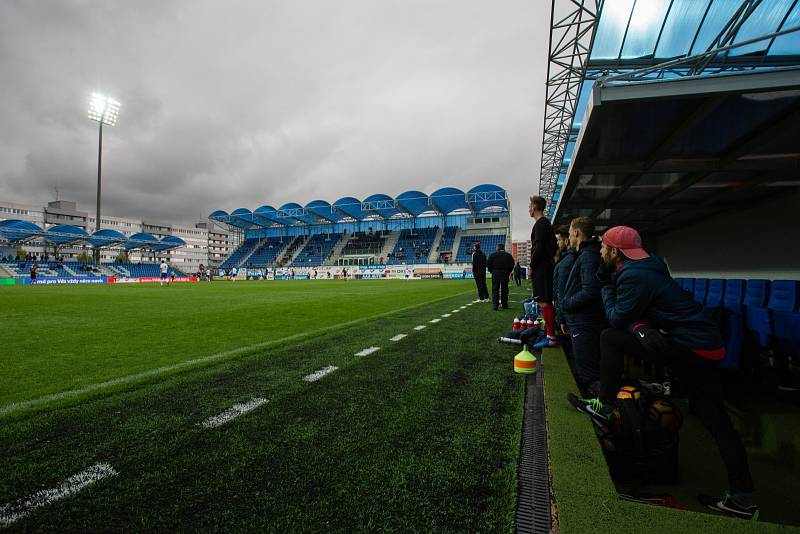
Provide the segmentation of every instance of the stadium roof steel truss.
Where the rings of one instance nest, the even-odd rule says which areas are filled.
[[[555,211],[555,223],[566,223],[574,216],[593,216],[600,232],[608,226],[628,224],[650,234],[667,231],[729,209],[798,187],[797,173],[800,168],[800,139],[796,134],[800,113],[800,68],[764,72],[728,73],[702,77],[622,83],[609,82],[595,85],[591,94],[586,116],[567,171],[564,189]]]
[[[331,204],[322,200],[314,200],[304,207],[293,203],[283,205],[280,209],[276,210],[270,206],[263,206],[252,212],[246,208],[239,208],[229,214],[221,209],[209,214],[210,219],[242,229],[290,226],[373,220],[407,219],[422,216],[427,213],[431,216],[442,216],[454,213],[467,213],[498,212],[507,211],[509,207],[507,192],[495,184],[482,184],[471,189],[467,192],[454,188],[442,188],[430,195],[417,191],[408,191],[394,198],[384,194],[371,195],[362,201],[352,197],[344,197]]]
[[[551,202],[547,212],[552,216],[560,194],[591,90],[593,81],[635,81],[645,79],[667,79],[742,71],[763,70],[800,65],[800,0],[618,0],[614,2],[552,1],[553,13],[562,12],[558,17],[552,16],[539,192]]]

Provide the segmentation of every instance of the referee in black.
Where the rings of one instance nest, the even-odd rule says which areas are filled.
[[[474,245],[472,257],[472,269],[478,292],[478,299],[482,302],[488,302],[489,295],[486,283],[486,274],[487,260],[485,255],[480,248],[480,243],[475,243]]]

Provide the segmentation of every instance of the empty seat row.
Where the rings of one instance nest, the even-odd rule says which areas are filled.
[[[800,281],[795,280],[735,279],[709,279],[677,278],[676,281],[698,301],[708,308],[725,308],[731,312],[728,322],[728,337],[734,339],[726,339],[726,347],[731,340],[730,352],[736,354],[737,349],[741,350],[744,333],[738,331],[745,328],[753,337],[760,347],[776,351],[800,361]]]

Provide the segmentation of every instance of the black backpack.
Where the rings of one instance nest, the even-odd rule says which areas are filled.
[[[595,422],[595,429],[602,446],[609,468],[610,473],[615,482],[627,484],[670,483],[677,482],[679,475],[678,457],[679,441],[679,431],[682,421],[679,409],[668,399],[651,395],[639,388],[640,398],[618,398],[615,402],[614,417],[611,423],[606,425]]]

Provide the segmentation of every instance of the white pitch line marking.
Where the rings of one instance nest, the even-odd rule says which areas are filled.
[[[398,334],[389,339],[392,341],[398,341],[402,339],[408,335],[406,334]]]
[[[463,310],[464,309],[468,306],[465,305],[463,307],[462,305],[459,309]]]
[[[251,411],[269,401],[266,399],[256,397],[245,403],[233,405],[231,408],[217,415],[208,418],[197,425],[208,429],[218,427],[226,423],[239,416]]]
[[[361,357],[366,356],[375,352],[379,350],[381,348],[373,346],[365,349],[357,353],[355,353],[355,356]]]
[[[47,395],[34,399],[16,402],[0,407],[0,414],[7,413],[30,407],[48,403],[52,401],[79,396],[99,390],[162,374],[175,370],[211,362],[230,357],[249,353],[256,350],[276,346],[290,341],[304,339],[311,336],[318,336],[324,333],[338,330],[345,327],[361,324],[376,319],[393,315],[402,312],[418,308],[451,298],[453,296],[445,296],[428,301],[393,310],[376,315],[364,317],[328,326],[317,330],[302,332],[277,339],[273,339],[216,353],[211,355],[201,357],[116,378],[106,381],[85,386],[80,388]]]
[[[39,491],[27,497],[0,507],[0,527],[6,527],[29,515],[36,509],[76,493],[95,482],[117,474],[110,464],[96,464],[66,479],[58,487]]]
[[[315,372],[305,376],[303,380],[307,382],[312,382],[316,381],[333,372],[339,368],[335,366],[329,366]]]
[[[450,313],[446,313],[441,315],[442,318],[447,318],[451,316],[451,314]]]
[[[429,321],[431,323],[437,323],[441,321],[441,319],[440,318],[436,318]]]
[[[450,312],[452,313],[458,313],[459,311],[459,309],[455,309]]]
[[[426,328],[426,325],[419,325],[415,327],[414,326],[414,330],[420,331]]]

